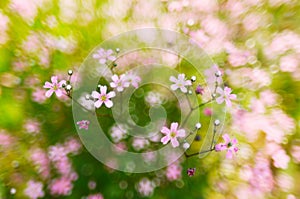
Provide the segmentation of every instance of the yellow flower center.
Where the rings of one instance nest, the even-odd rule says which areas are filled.
[[[107,97],[106,99],[106,96],[101,96],[101,101],[106,101]]]
[[[170,135],[172,138],[176,137],[176,132],[171,132]]]

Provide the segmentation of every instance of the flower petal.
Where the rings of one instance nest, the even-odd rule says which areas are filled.
[[[109,99],[115,97],[116,95],[117,94],[113,91],[110,92],[106,95],[108,99],[109,97]]]
[[[170,132],[170,130],[166,127],[162,127],[161,132],[161,133],[165,134],[169,134]]]
[[[218,104],[222,104],[224,102],[224,98],[225,97],[221,96],[217,98],[216,97],[216,101]]]
[[[93,98],[98,99],[99,99],[100,95],[101,94],[96,91],[93,91],[91,95]]]
[[[165,136],[161,138],[161,142],[164,144],[167,144],[169,142],[170,138],[169,136]]]
[[[48,90],[45,94],[45,96],[49,98],[49,96],[50,98],[53,93],[55,91],[52,89]]]
[[[185,86],[181,86],[180,89],[183,93],[187,93],[187,88]]]
[[[61,97],[63,94],[62,90],[60,89],[59,89],[55,91],[55,93],[57,97]]]
[[[234,100],[238,99],[237,98],[237,95],[235,94],[231,94],[229,97],[229,99]]]
[[[54,86],[49,82],[48,81],[44,83],[46,84],[42,87],[45,88],[52,88]]]
[[[177,137],[185,137],[186,134],[184,129],[181,129],[177,131]]]
[[[230,136],[227,134],[225,134],[221,137],[224,139],[226,146],[229,142],[230,144],[231,139],[230,141]]]
[[[233,154],[232,150],[228,149],[226,155],[227,160],[228,159],[232,159],[233,155]]]
[[[179,143],[177,139],[176,138],[172,138],[171,141],[171,143],[174,148],[179,146]]]
[[[220,94],[220,95],[224,95],[224,92],[221,87],[217,87],[216,92]]]
[[[51,79],[52,83],[56,83],[55,84],[59,81],[56,80],[58,79],[57,76],[52,76]]]
[[[172,84],[171,86],[171,90],[175,91],[176,90],[179,88],[177,84]]]
[[[100,86],[100,92],[103,96],[104,93],[105,95],[107,91],[107,86]]]
[[[119,79],[118,75],[114,74],[111,78],[114,82],[117,82]]]
[[[104,103],[107,108],[111,108],[113,106],[113,102],[111,100],[108,100],[104,101]]]
[[[169,80],[172,82],[176,83],[178,81],[174,76],[170,76]]]
[[[172,124],[171,122],[171,126],[170,131],[173,132],[177,132],[178,124],[177,122],[173,122]]]
[[[227,107],[231,107],[232,105],[232,103],[230,99],[225,99],[226,105]]]
[[[103,101],[99,100],[97,100],[94,104],[95,107],[97,108],[101,107],[101,106],[103,103]]]

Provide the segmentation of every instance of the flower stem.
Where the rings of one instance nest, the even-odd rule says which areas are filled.
[[[184,153],[186,158],[192,157],[197,155],[204,154],[209,152],[214,151],[214,148],[211,149],[203,151],[190,154],[185,153],[187,152]]]

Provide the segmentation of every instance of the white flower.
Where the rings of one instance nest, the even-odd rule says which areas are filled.
[[[190,80],[186,80],[185,78],[185,74],[179,74],[177,79],[173,76],[171,76],[169,80],[172,82],[173,82],[175,83],[171,85],[171,89],[175,91],[175,90],[180,89],[183,93],[187,93],[187,89],[186,86],[188,86],[192,85],[191,81]]]

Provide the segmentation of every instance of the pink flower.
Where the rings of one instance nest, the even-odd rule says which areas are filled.
[[[171,76],[169,80],[172,82],[173,82],[175,83],[171,85],[171,89],[175,91],[175,90],[180,89],[183,93],[187,93],[187,89],[186,86],[188,86],[192,85],[191,81],[190,80],[186,80],[185,78],[185,74],[179,74],[177,79],[173,76]]]
[[[40,123],[36,120],[30,119],[29,121],[28,119],[24,125],[24,127],[26,131],[27,132],[31,134],[38,134],[40,131]]]
[[[182,167],[176,163],[173,164],[167,167],[166,174],[166,176],[169,181],[173,181],[181,178],[181,175]]]
[[[13,144],[14,140],[13,137],[12,137],[8,134],[1,130],[0,131],[0,147],[8,147]]]
[[[80,121],[79,121],[76,123],[79,127],[79,129],[83,129],[88,130],[88,129],[90,122],[91,121],[86,120],[82,120]]]
[[[87,199],[104,199],[102,195],[103,194],[97,193],[99,194],[93,194],[88,196]]]
[[[25,190],[24,189],[24,194],[30,198],[31,199],[35,199],[39,198],[44,197],[43,184],[41,182],[37,182],[30,180],[27,184],[27,186]]]
[[[196,169],[197,168],[189,168],[187,171],[188,176],[191,176],[189,177],[194,176]]]
[[[63,80],[59,82],[58,83],[57,76],[52,76],[51,79],[51,84],[50,82],[46,82],[44,86],[44,88],[50,89],[45,93],[45,96],[49,98],[53,93],[54,91],[57,97],[61,97],[63,94],[63,92],[62,85],[66,83],[66,82],[67,81]]]
[[[39,149],[30,150],[31,155],[30,158],[35,166],[37,167],[39,175],[40,173],[42,177],[44,179],[45,179],[49,177],[50,173],[50,162],[47,155],[43,150],[38,148]]]
[[[231,100],[234,100],[238,97],[234,94],[231,94],[232,90],[231,88],[227,87],[223,88],[225,89],[223,91],[222,88],[218,87],[216,91],[216,92],[220,94],[220,95],[217,99],[216,97],[216,102],[219,104],[223,103],[224,101],[226,102],[226,106],[231,107],[232,105]]]
[[[274,162],[273,163],[276,168],[286,169],[288,168],[288,164],[290,160],[290,158],[282,148],[281,150],[280,150],[273,155],[272,158]]]
[[[123,88],[129,87],[130,83],[126,80],[125,74],[120,75],[120,77],[117,76],[119,75],[114,74],[116,75],[113,75],[111,79],[114,81],[110,83],[110,85],[111,87],[116,89],[119,92],[121,92],[125,89]]]
[[[127,82],[128,81],[134,88],[138,88],[140,81],[141,83],[141,78],[133,73],[129,72],[131,73],[127,73],[125,78]]]
[[[111,131],[111,138],[114,140],[112,141],[116,143],[123,139],[127,137],[127,130],[126,126],[119,124],[120,125],[115,125],[111,128],[110,133]]]
[[[143,196],[151,196],[153,193],[155,187],[153,183],[154,182],[152,182],[148,179],[147,178],[143,178],[138,184],[137,188],[139,193]]]
[[[174,148],[179,146],[179,143],[177,139],[179,137],[185,137],[185,131],[186,130],[182,129],[177,130],[178,126],[178,123],[171,123],[171,127],[169,130],[167,127],[163,127],[161,130],[161,131],[165,136],[161,138],[161,142],[165,145],[166,144],[170,141],[171,141],[171,143]]]
[[[60,145],[55,145],[57,146],[50,146],[49,149],[49,159],[53,161],[54,162],[60,161],[64,159],[66,159],[66,155],[67,155],[66,151],[64,147]]]
[[[205,108],[203,111],[204,115],[209,116],[213,115],[212,114],[212,109],[210,108]]]
[[[32,94],[32,100],[38,103],[40,103],[40,104],[45,102],[47,98],[45,95],[45,90],[37,88]]]
[[[71,191],[73,188],[73,187],[72,183],[70,179],[65,177],[63,177],[61,178],[52,180],[52,181],[49,186],[50,191],[51,195],[68,195]]]
[[[82,147],[81,142],[79,141],[75,138],[68,138],[68,140],[64,142],[64,147],[67,154],[71,153],[72,154],[78,154],[78,153]]]
[[[149,141],[147,139],[141,138],[134,138],[133,142],[132,143],[133,148],[137,151],[139,151],[143,149],[149,145]]]
[[[195,90],[195,93],[198,94],[203,95],[204,91],[203,87],[199,85],[198,85]]]
[[[225,142],[223,143],[217,144],[215,147],[215,151],[219,152],[220,151],[227,150],[226,158],[231,159],[232,159],[233,155],[233,153],[238,151],[238,147],[236,146],[238,142],[237,141],[234,137],[232,140],[231,140],[228,134],[225,134],[222,136]]]
[[[294,145],[293,144],[291,154],[295,162],[296,163],[300,163],[300,146]]]
[[[206,79],[207,82],[210,87],[215,85],[216,80],[220,85],[222,81],[221,77],[216,77],[215,73],[221,73],[220,69],[219,68],[216,64],[215,64],[211,66],[211,68],[205,70],[204,72]]]
[[[105,64],[108,60],[113,61],[117,60],[116,59],[116,57],[111,54],[113,54],[113,50],[110,49],[106,51],[102,48],[100,49],[94,54],[93,53],[93,58],[98,60],[100,64]]]
[[[229,63],[233,66],[235,67],[239,66],[243,66],[244,65],[248,62],[248,58],[250,55],[250,53],[246,51],[246,52],[239,50],[233,50],[230,54],[228,58]]]
[[[109,99],[115,97],[116,93],[112,91],[108,93],[107,92],[107,86],[100,86],[100,92],[102,93],[96,92],[98,91],[94,91],[92,92],[92,96],[94,99],[98,99],[94,104],[96,108],[97,108],[101,107],[103,103],[104,103],[107,108],[111,108],[113,106],[113,102]]]

